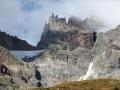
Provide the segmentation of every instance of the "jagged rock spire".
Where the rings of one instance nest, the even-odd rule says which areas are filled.
[[[41,37],[41,41],[39,42],[37,46],[39,47],[41,46],[47,46],[47,48],[49,44],[55,42],[53,43],[60,41],[68,42],[69,43],[74,46],[78,47],[79,46],[87,48],[89,48],[89,49],[93,47],[91,46],[93,46],[96,39],[96,34],[93,29],[92,31],[91,28],[88,27],[84,21],[85,20],[82,20],[77,17],[73,17],[73,16],[69,18],[68,22],[67,23],[66,18],[59,18],[58,15],[56,15],[52,14],[49,19],[48,23],[45,26],[43,33]],[[41,43],[41,42],[45,44],[43,45]]]

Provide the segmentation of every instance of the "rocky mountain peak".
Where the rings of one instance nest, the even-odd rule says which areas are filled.
[[[68,23],[70,26],[74,26],[79,28],[83,26],[82,25],[83,21],[78,17],[74,16],[72,16],[68,19]]]
[[[75,47],[81,46],[82,47],[89,48],[89,50],[93,46],[96,39],[96,31],[95,33],[93,28],[91,28],[91,26],[93,23],[94,26],[94,23],[92,19],[91,21],[86,19],[87,20],[82,20],[77,17],[73,16],[71,16],[68,20],[67,22],[66,18],[59,18],[58,15],[56,15],[52,14],[49,19],[47,24],[45,24],[44,30],[42,34],[41,39],[37,46],[39,48],[46,48],[48,47],[50,43],[58,43],[59,41],[63,42],[67,42],[71,45]],[[88,22],[92,24],[87,24]]]
[[[63,31],[66,32],[68,27],[67,26],[66,18],[59,18],[58,15],[56,15],[52,14],[49,19],[48,21],[48,25],[50,29],[51,27],[51,30],[59,31]]]
[[[52,14],[50,17],[48,23],[51,24],[49,22],[56,22],[67,23],[66,20],[66,18],[59,18],[58,15],[56,15]]]
[[[61,18],[57,17],[59,16],[57,15],[52,14],[49,19],[48,22],[48,26],[52,29],[50,30],[64,31],[65,32],[76,29],[76,30],[81,31],[95,31],[99,28],[103,26],[103,23],[97,18],[93,16],[89,17],[91,18],[86,18],[83,20],[78,17],[74,16],[71,16],[68,20],[68,22],[65,17]]]

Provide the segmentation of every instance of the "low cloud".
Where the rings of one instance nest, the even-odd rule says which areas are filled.
[[[52,12],[53,13],[57,14],[61,17],[65,17],[67,18],[73,15],[73,16],[77,16],[81,18],[82,19],[86,19],[84,18],[94,16],[96,17],[103,21],[106,26],[106,28],[98,30],[101,31],[105,31],[111,29],[109,28],[114,28],[118,25],[120,24],[120,12],[119,14],[120,6],[120,1],[116,0],[93,0],[70,0],[9,0],[0,0],[0,29],[7,32],[8,33],[14,35],[16,35],[21,38],[27,40],[30,44],[34,45],[38,44],[37,43],[40,39],[41,33],[42,33],[45,22],[47,22],[48,19]]]

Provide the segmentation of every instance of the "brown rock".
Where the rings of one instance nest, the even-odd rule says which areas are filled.
[[[0,30],[0,45],[10,50],[32,50],[37,49],[35,47],[29,44],[24,40],[22,40],[15,36],[11,36],[5,33],[6,32],[1,32]]]

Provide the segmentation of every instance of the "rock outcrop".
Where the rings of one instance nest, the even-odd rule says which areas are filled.
[[[14,89],[14,87],[11,87],[14,86],[18,89],[15,90],[20,90],[17,88],[21,88],[19,89],[22,90],[30,86],[36,86],[37,88],[38,84],[40,86],[41,75],[40,73],[34,65],[26,63],[21,60],[18,60],[9,53],[8,50],[0,46],[0,78],[3,78],[1,79],[0,80],[0,84],[2,84],[6,86],[5,88],[7,88],[7,85],[9,88],[9,83],[11,85],[13,85],[11,86],[10,87]],[[2,83],[2,80],[6,82]],[[11,90],[13,89],[9,89],[7,90]]]
[[[79,76],[83,76],[87,71],[89,64],[92,60],[92,54],[90,49],[92,48],[96,40],[96,35],[95,29],[99,27],[101,25],[96,25],[98,24],[93,21],[95,20],[90,19],[80,20],[79,18],[75,17],[70,17],[68,21],[66,21],[66,18],[58,18],[58,15],[54,16],[54,13],[49,19],[49,20],[47,24],[45,24],[44,30],[41,37],[41,41],[38,43],[37,47],[40,48],[47,48],[47,50],[36,59],[33,63],[38,66],[39,70],[41,73],[42,80],[41,82],[44,87],[48,87],[53,86],[60,83],[68,81],[77,80],[79,79]],[[95,25],[92,25],[93,24]]]
[[[29,44],[24,40],[22,40],[18,38],[15,36],[11,36],[9,35],[4,32],[1,32],[0,30],[0,45],[10,50],[33,50],[37,49],[33,46]]]
[[[82,79],[82,80],[93,79],[97,79],[104,78],[108,79],[108,78],[112,79],[116,79],[120,80],[120,26],[116,27],[118,28],[105,32],[107,33],[100,33],[97,35],[97,39],[95,44],[92,50],[93,56],[94,56],[93,59],[92,64],[91,62],[90,66],[88,70],[88,72]]]
[[[74,46],[76,48],[80,46],[80,47],[84,47],[90,49],[92,48],[95,42],[96,38],[96,34],[95,30],[103,25],[97,22],[94,21],[96,20],[90,19],[80,20],[79,18],[75,17],[70,17],[67,23],[66,18],[58,18],[58,15],[54,16],[54,14],[52,14],[52,15],[49,19],[48,23],[46,24],[45,25],[44,30],[42,34],[41,39],[37,46],[39,48],[48,48],[49,44],[54,43],[58,43],[58,41],[62,41],[67,42],[72,46]]]
[[[92,61],[91,51],[90,50],[85,48],[79,47],[75,49],[71,48],[71,46],[67,43],[63,42],[60,44],[53,44],[49,45],[48,49],[38,58],[33,62],[34,64],[38,66],[39,69],[38,69],[41,73],[42,80],[41,81],[42,85],[45,87],[50,87],[67,81],[78,80],[79,76],[83,76],[86,72],[90,62]]]

